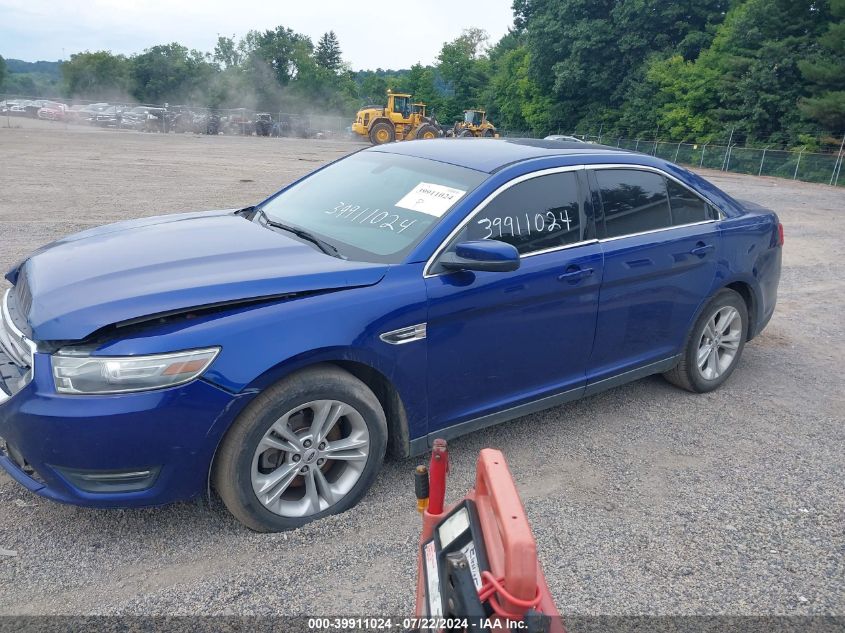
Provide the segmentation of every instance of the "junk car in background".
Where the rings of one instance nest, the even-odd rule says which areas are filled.
[[[257,113],[254,125],[256,136],[270,136],[273,128],[273,122],[271,114],[267,113]]]
[[[68,107],[67,105],[58,102],[46,100],[37,112],[37,118],[44,120],[64,120]]]

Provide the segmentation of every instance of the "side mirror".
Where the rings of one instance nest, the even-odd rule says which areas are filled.
[[[453,252],[445,253],[439,260],[440,265],[449,270],[462,270],[500,272],[507,272],[517,270],[520,265],[520,258],[517,250],[513,245],[500,241],[487,239],[483,240],[462,242],[458,244]]]

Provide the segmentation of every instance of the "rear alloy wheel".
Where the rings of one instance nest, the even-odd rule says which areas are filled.
[[[731,306],[726,306],[719,309],[710,317],[699,339],[696,361],[697,368],[701,376],[706,380],[715,380],[732,367],[739,349],[743,323],[737,309]]]
[[[723,289],[711,301],[698,319],[689,337],[680,364],[664,375],[671,383],[690,391],[702,393],[714,390],[726,381],[737,365],[745,344],[748,320],[747,307],[743,298],[731,289]]]
[[[266,532],[295,528],[320,517],[345,511],[357,503],[370,487],[382,463],[386,446],[387,428],[383,409],[372,391],[362,382],[347,372],[333,365],[320,365],[292,375],[261,394],[241,415],[226,434],[214,466],[214,484],[225,504],[235,517],[254,530]]]
[[[369,138],[372,144],[376,145],[380,145],[392,142],[395,140],[395,131],[393,126],[389,123],[383,121],[373,125],[370,130],[369,134]]]

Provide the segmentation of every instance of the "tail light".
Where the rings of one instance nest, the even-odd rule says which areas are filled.
[[[778,233],[777,244],[779,246],[783,246],[784,244],[784,229],[782,223],[779,222],[777,228]]]

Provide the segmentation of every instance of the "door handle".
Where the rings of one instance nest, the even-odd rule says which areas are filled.
[[[576,282],[593,274],[594,270],[590,268],[570,267],[563,273],[559,275],[557,279],[560,281],[572,282]]]
[[[689,253],[700,257],[704,257],[707,253],[712,252],[716,247],[712,244],[706,244],[699,242]]]

